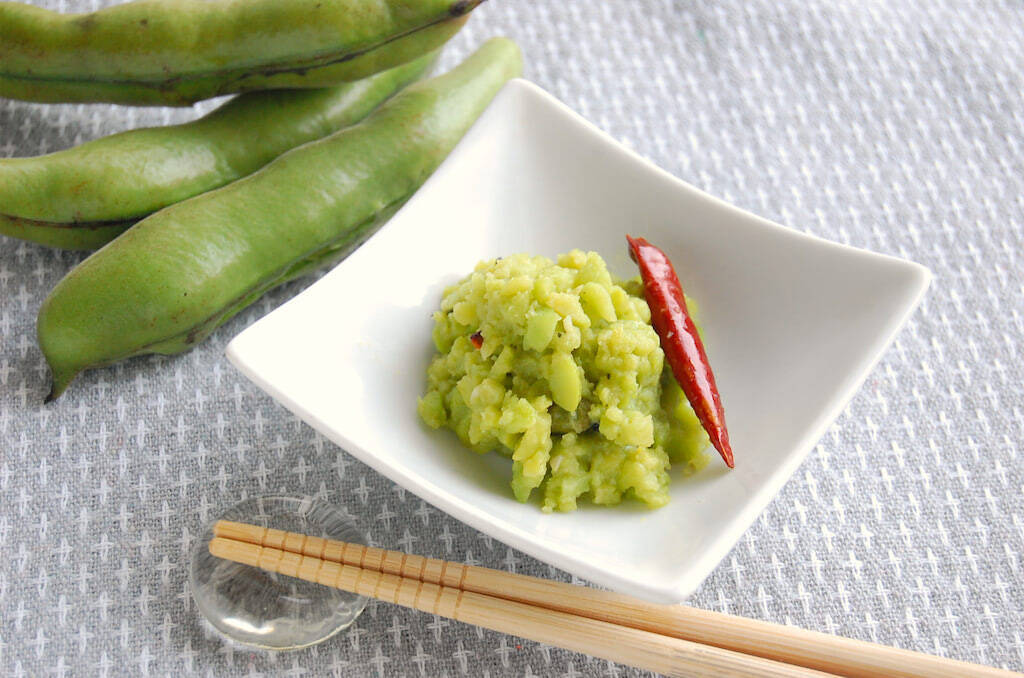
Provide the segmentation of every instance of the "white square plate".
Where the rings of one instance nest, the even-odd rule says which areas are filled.
[[[433,177],[382,230],[317,283],[240,334],[226,349],[230,360],[255,383],[342,448],[440,509],[524,552],[598,584],[662,603],[686,599],[723,557],[783,485],[856,390],[926,291],[931,274],[918,264],[850,248],[795,232],[730,206],[677,179],[630,152],[536,86],[519,79],[508,84]],[[728,471],[716,455],[707,469],[689,478],[673,477],[670,505],[652,512],[627,503],[613,509],[588,505],[571,514],[543,514],[536,504],[517,504],[510,491],[511,462],[495,454],[480,456],[463,447],[450,431],[431,431],[417,418],[416,401],[424,390],[426,368],[432,354],[431,318],[445,287],[468,273],[479,260],[522,251],[553,256],[573,248],[597,250],[620,277],[636,275],[625,242],[625,233],[648,238],[671,256],[686,291],[698,301],[708,349],[726,410],[736,461],[735,471]]]

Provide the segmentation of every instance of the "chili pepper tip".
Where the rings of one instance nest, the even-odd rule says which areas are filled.
[[[728,438],[715,445],[713,440],[713,445],[720,454],[728,468],[733,469],[734,467],[734,459],[730,444]]]

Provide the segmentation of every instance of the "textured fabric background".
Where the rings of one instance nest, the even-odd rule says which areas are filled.
[[[761,0],[590,2],[492,0],[482,7],[443,58],[447,68],[488,35],[504,34],[519,40],[527,57],[526,75],[601,127],[678,176],[754,212],[826,238],[919,261],[937,275],[925,302],[845,412],[776,499],[693,597],[696,606],[1024,670],[1024,477],[1021,454],[1024,403],[1021,334],[1024,329],[1024,6],[1012,0],[906,2]],[[227,340],[306,285],[292,284],[269,295],[187,356],[139,360],[85,375],[58,403],[43,408],[47,371],[34,340],[35,313],[46,292],[82,257],[0,238],[0,674],[18,676],[131,674],[417,676],[639,675],[640,671],[373,602],[351,631],[312,649],[275,656],[231,647],[203,629],[185,583],[187,555],[199,527],[222,507],[259,492],[307,492],[344,505],[365,524],[374,544],[553,578],[570,578],[447,517],[321,439],[242,378],[222,356]],[[0,100],[0,156],[37,155],[130,127],[185,120],[213,107],[209,102],[190,110],[38,105]],[[93,2],[42,3],[65,11],[89,9]]]

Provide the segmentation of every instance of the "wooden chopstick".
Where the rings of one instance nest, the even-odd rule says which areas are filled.
[[[829,676],[824,673],[572,614],[383,572],[223,537],[214,537],[209,544],[209,551],[214,556],[446,617],[471,624],[672,676],[692,676],[706,678],[807,678]]]
[[[221,520],[214,528],[215,536],[304,555],[328,561],[556,611],[790,665],[849,676],[892,676],[907,677],[940,676],[989,677],[1022,675],[998,669],[840,637],[678,605],[658,605],[616,593],[456,563]],[[511,633],[525,635],[518,628]],[[548,637],[541,642],[554,642]]]

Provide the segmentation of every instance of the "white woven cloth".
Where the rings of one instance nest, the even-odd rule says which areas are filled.
[[[692,598],[695,605],[1024,671],[1024,373],[1021,343],[1024,314],[1024,6],[1011,0],[906,2],[757,0],[594,2],[489,0],[442,59],[447,68],[487,36],[504,33],[520,42],[527,58],[526,75],[607,131],[673,173],[730,202],[814,235],[922,262],[937,275],[927,299],[851,404],[777,498]],[[81,257],[0,237],[0,674],[16,676],[137,675],[632,676],[643,672],[383,604],[372,603],[353,629],[315,648],[281,655],[234,649],[203,629],[186,587],[186,557],[200,526],[220,508],[260,492],[312,493],[347,507],[369,529],[373,544],[552,578],[568,577],[445,516],[324,441],[247,382],[222,356],[227,340],[307,284],[293,284],[270,294],[188,355],[135,361],[83,376],[58,403],[43,407],[47,373],[33,334],[36,310],[44,295]],[[0,156],[39,154],[130,127],[189,119],[213,104],[186,110],[36,105],[0,100]],[[67,11],[92,8],[91,2],[41,3]]]

